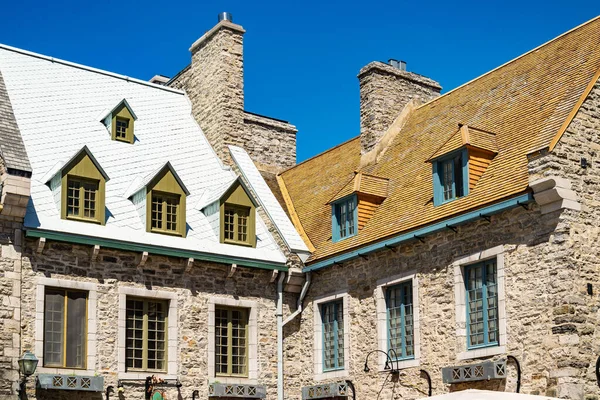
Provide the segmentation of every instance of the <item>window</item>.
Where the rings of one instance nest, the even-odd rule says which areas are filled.
[[[178,225],[179,196],[170,194],[153,192],[151,197],[152,201],[151,210],[151,229],[174,234],[179,234]]]
[[[226,242],[236,242],[249,244],[248,225],[250,212],[250,208],[246,207],[239,207],[228,205],[226,203],[224,214],[224,238]]]
[[[389,287],[386,290],[387,329],[388,335],[388,350],[393,349],[399,359],[408,359],[414,357],[414,353],[413,304],[412,281],[408,281],[401,284]]]
[[[337,202],[332,205],[333,208],[332,213],[332,239],[334,242],[356,235],[357,223],[356,196],[354,195]]]
[[[498,315],[498,298],[497,269],[496,260],[492,259],[481,263],[465,266],[466,305],[468,349],[480,347],[499,345]]]
[[[69,177],[67,184],[67,218],[78,218],[96,220],[97,218],[97,195],[100,182],[82,178]]]
[[[454,154],[453,156],[434,162],[434,204],[437,205],[465,196],[468,192],[468,170],[467,161],[468,159],[466,150]]]
[[[167,366],[167,325],[168,305],[167,301],[151,300],[128,297],[126,301],[126,370],[160,371],[165,371]]]
[[[240,308],[231,308],[215,307],[215,368],[216,375],[231,376],[248,376],[248,310]]]
[[[343,301],[338,301],[327,303],[321,305],[322,328],[323,336],[323,372],[344,368],[344,332],[343,309]]]
[[[81,369],[86,368],[86,352],[87,292],[82,291],[46,287],[44,295],[44,367],[74,368]]]
[[[125,118],[117,117],[116,120],[116,125],[115,138],[118,140],[124,141],[128,141],[127,136],[127,131],[129,127],[129,119]]]

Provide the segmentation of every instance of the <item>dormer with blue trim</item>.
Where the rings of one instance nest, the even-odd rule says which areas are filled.
[[[111,139],[114,140],[133,144],[135,139],[134,132],[134,123],[137,117],[126,99],[123,99],[107,114],[102,118],[102,121],[111,135]]]
[[[465,125],[459,124],[459,128],[427,161],[432,163],[433,179],[433,198],[434,206],[438,206],[468,195],[472,191],[491,163],[498,151],[495,134]]]

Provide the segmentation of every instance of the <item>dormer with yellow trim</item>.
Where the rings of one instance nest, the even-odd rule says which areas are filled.
[[[475,188],[478,182],[498,152],[498,148],[495,134],[484,130],[459,124],[459,128],[427,161],[432,163],[433,175],[434,205],[437,206],[467,195]]]
[[[56,203],[60,210],[61,219],[73,220],[92,223],[105,224],[105,184],[110,179],[86,145],[66,163],[55,172],[48,181]]]
[[[328,202],[332,208],[332,240],[335,242],[355,235],[364,227],[374,214],[378,207],[388,196],[389,179],[385,178],[379,177],[361,172],[355,171],[355,176]]]
[[[128,103],[126,99],[121,100],[102,120],[111,135],[111,139],[114,140],[133,144],[135,139],[134,132],[134,123],[137,117]]]
[[[206,215],[213,230],[218,237],[220,243],[256,247],[256,211],[257,203],[250,193],[248,189],[239,177],[235,177],[230,181],[206,194],[201,202],[200,210]]]
[[[187,233],[186,212],[186,198],[190,193],[171,164],[167,162],[155,172],[149,175],[138,184],[130,197],[135,206],[147,232],[185,237]]]

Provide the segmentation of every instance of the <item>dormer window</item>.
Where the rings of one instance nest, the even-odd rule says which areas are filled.
[[[112,140],[130,143],[134,143],[135,138],[134,133],[134,123],[137,117],[128,103],[126,99],[121,100],[102,120],[111,135]]]
[[[99,181],[84,178],[67,176],[67,194],[66,217],[70,219],[72,218],[96,220],[98,212],[98,204],[97,200],[99,187]]]
[[[351,195],[332,204],[332,240],[335,242],[356,235],[358,222],[357,202],[356,195]]]
[[[61,219],[64,219],[105,224],[105,184],[109,179],[106,173],[101,167],[88,148],[84,146],[64,165],[57,164],[57,169],[49,173],[48,182],[56,204],[60,210]]]
[[[433,198],[435,206],[441,205],[469,194],[475,187],[491,163],[498,151],[495,134],[465,125],[460,125],[458,130],[427,160],[432,163],[433,171]]]
[[[175,195],[167,193],[153,192],[152,195],[151,218],[151,230],[157,232],[161,232],[173,234],[179,234],[180,220],[180,195]]]
[[[249,227],[250,207],[243,207],[225,204],[224,211],[224,241],[230,243],[236,243],[249,244]]]
[[[115,139],[123,141],[127,141],[127,131],[129,127],[129,119],[125,118],[117,117],[116,120],[116,126]]]
[[[459,153],[449,158],[437,162],[438,164],[437,168],[440,181],[438,190],[441,190],[443,202],[450,201],[465,195],[465,191],[468,191],[463,182],[468,181],[468,169],[467,172],[467,179],[464,179],[466,164],[463,152],[459,152]]]

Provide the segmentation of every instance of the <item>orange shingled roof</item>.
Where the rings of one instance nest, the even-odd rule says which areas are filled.
[[[360,138],[353,139],[282,173],[280,177],[285,183],[287,194],[307,235],[316,249],[308,262],[327,258],[436,221],[477,208],[526,191],[528,186],[527,154],[550,145],[554,138],[559,136],[562,127],[593,79],[597,79],[600,66],[600,16],[474,80],[419,107],[410,114],[405,124],[376,164],[368,165],[361,172],[389,179],[389,195],[376,211],[371,220],[358,235],[335,243],[331,242],[331,207],[327,202],[350,182],[360,164]],[[431,164],[426,161],[455,137],[459,123],[468,125],[472,134],[476,130],[495,133],[493,143],[488,133],[474,140],[497,146],[497,154],[473,190],[466,197],[435,207],[432,202],[433,184]]]
[[[477,129],[463,124],[434,154],[427,160],[430,161],[454,151],[464,146],[469,145],[493,153],[497,153],[498,149],[495,134],[493,133]]]

